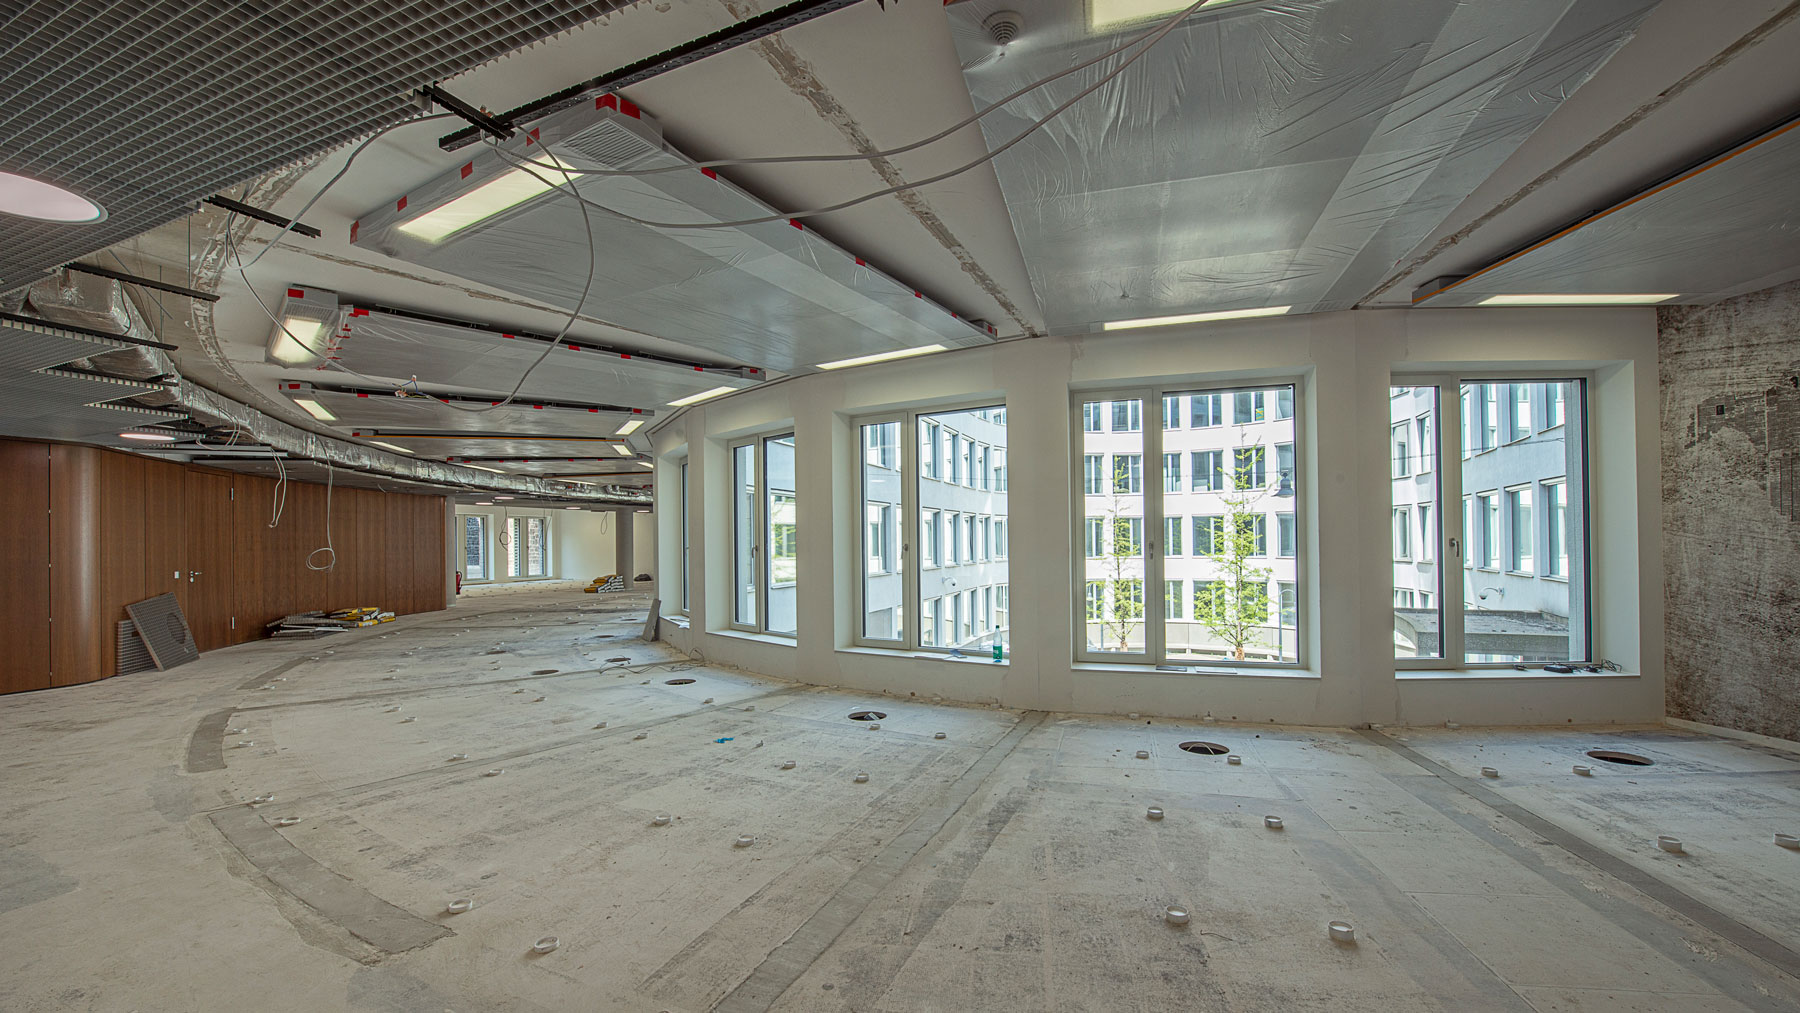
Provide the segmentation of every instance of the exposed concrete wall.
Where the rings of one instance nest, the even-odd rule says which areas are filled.
[[[1668,715],[1788,739],[1800,739],[1800,496],[1796,491],[1796,462],[1800,457],[1800,282],[1702,307],[1674,307],[1659,311],[1667,641],[1667,703]]]

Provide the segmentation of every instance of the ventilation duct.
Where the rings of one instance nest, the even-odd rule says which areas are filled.
[[[482,150],[467,163],[365,215],[352,229],[353,243],[421,266],[487,284],[550,304],[572,308],[588,278],[590,225],[594,252],[593,284],[582,311],[614,324],[708,350],[726,359],[793,373],[826,362],[934,345],[969,346],[992,340],[991,332],[958,316],[794,221],[781,220],[737,228],[658,230],[591,209],[586,223],[566,191],[533,178],[498,152]],[[578,176],[574,186],[585,199],[648,221],[728,222],[778,214],[771,208],[666,145],[652,119],[609,94],[586,106],[559,113],[506,147],[521,157],[582,168],[691,168],[685,171],[635,177]],[[547,180],[554,170],[533,169]]]
[[[518,401],[482,412],[454,408],[442,398],[428,395],[396,396],[396,391],[290,381],[279,384],[280,394],[296,402],[309,401],[326,409],[333,418],[324,420],[343,428],[464,433],[499,433],[556,437],[611,437],[623,423],[638,417],[630,412],[536,401]],[[458,399],[468,408],[483,407],[488,403],[478,400]]]

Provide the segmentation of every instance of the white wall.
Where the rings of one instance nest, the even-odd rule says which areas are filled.
[[[787,678],[1056,711],[1130,712],[1305,723],[1651,721],[1663,713],[1660,517],[1654,313],[1643,309],[1568,310],[1483,309],[1351,312],[1019,341],[851,370],[798,377],[691,408],[653,429],[664,598],[680,601],[680,462],[690,462],[691,628],[667,633],[671,643],[712,660]],[[1076,554],[1081,552],[1072,516],[1071,392],[1137,383],[1211,383],[1299,377],[1303,653],[1299,670],[1188,674],[1073,662]],[[1623,664],[1625,676],[1567,676],[1502,672],[1394,672],[1388,390],[1397,374],[1541,368],[1591,377],[1595,654]],[[1008,405],[1011,521],[1012,655],[1005,664],[852,647],[860,526],[852,418],[886,409],[1001,401]],[[794,642],[728,631],[730,519],[727,443],[737,436],[792,429],[798,442],[799,634]]]

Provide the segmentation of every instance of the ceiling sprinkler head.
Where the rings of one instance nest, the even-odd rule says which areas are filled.
[[[984,20],[983,27],[996,44],[1006,46],[1023,31],[1023,16],[1016,11],[1004,10],[992,14]]]

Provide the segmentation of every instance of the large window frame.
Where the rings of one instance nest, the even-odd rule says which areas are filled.
[[[983,398],[855,416],[849,420],[854,447],[854,510],[860,518],[865,513],[864,434],[869,427],[893,424],[898,427],[900,506],[898,512],[899,545],[896,560],[902,582],[900,636],[887,640],[867,636],[868,524],[859,522],[853,588],[853,632],[849,642],[855,647],[943,656],[955,650],[936,629],[947,624],[952,641],[966,636],[1007,634],[1006,659],[1010,659],[1010,568],[1003,534],[1011,509],[1005,515],[921,504],[921,482],[930,479],[976,492],[1006,495],[1002,449],[967,437],[980,474],[961,469],[925,466],[921,459],[923,429],[949,432],[940,417],[986,410],[1005,411],[1004,399]],[[1007,580],[983,594],[977,589],[959,589],[922,601],[923,571],[983,563],[1007,566]],[[935,515],[942,536],[931,543],[936,551],[926,554],[925,515]],[[960,651],[967,658],[991,661],[990,644]],[[1003,610],[1009,625],[1002,627],[997,619]],[[1096,420],[1104,430],[1111,417]]]
[[[1160,461],[1164,452],[1163,411],[1150,409],[1169,397],[1198,396],[1207,398],[1205,418],[1190,416],[1178,430],[1205,429],[1290,420],[1293,426],[1294,475],[1309,476],[1305,408],[1305,378],[1295,374],[1226,381],[1206,380],[1076,389],[1070,392],[1070,474],[1080,474],[1085,454],[1084,404],[1099,401],[1139,400],[1146,408],[1143,415],[1141,460]],[[1209,659],[1168,655],[1166,607],[1142,609],[1145,638],[1143,652],[1092,651],[1087,643],[1091,588],[1085,551],[1073,553],[1071,580],[1072,653],[1076,662],[1139,670],[1210,672],[1222,670],[1285,671],[1308,668],[1311,663],[1305,590],[1312,577],[1305,533],[1309,511],[1305,495],[1295,494],[1291,484],[1280,493],[1290,498],[1291,510],[1266,507],[1260,514],[1266,519],[1268,512],[1292,513],[1295,533],[1293,607],[1295,644],[1293,660]],[[1164,535],[1168,515],[1162,482],[1143,482],[1135,496],[1143,498],[1143,588],[1166,588]],[[1073,545],[1085,545],[1087,517],[1083,484],[1069,483]],[[1264,450],[1252,455],[1266,480],[1277,476],[1279,462]],[[1277,625],[1287,614],[1284,589],[1269,592]],[[1252,395],[1242,400],[1252,413],[1252,421],[1239,423],[1239,392]],[[1291,400],[1276,395],[1265,399],[1262,393],[1285,385],[1292,388]],[[1241,463],[1235,453],[1225,455],[1221,464],[1231,470]],[[1200,540],[1197,533],[1185,553],[1197,554]],[[1290,583],[1271,575],[1270,583],[1278,587]],[[1193,580],[1195,596],[1205,582]],[[1227,475],[1227,492],[1236,483]]]
[[[727,458],[731,465],[729,486],[731,490],[730,564],[732,576],[732,598],[728,605],[728,629],[791,640],[796,640],[798,630],[797,611],[794,631],[770,629],[771,593],[778,588],[795,587],[797,596],[797,572],[793,580],[775,581],[776,558],[773,549],[793,545],[797,540],[797,492],[794,496],[795,523],[780,525],[785,530],[777,537],[771,502],[776,494],[768,479],[769,446],[782,441],[794,443],[798,460],[795,431],[788,430],[733,440],[727,445]],[[749,520],[751,573],[747,575],[753,586],[754,602],[754,622],[744,622],[736,599],[747,578],[742,571],[738,540],[744,520]],[[743,501],[738,470],[740,456],[747,448],[750,452],[754,497],[749,518],[738,516]],[[794,558],[797,571],[797,552]]]
[[[1393,374],[1392,386],[1435,387],[1438,393],[1438,423],[1432,435],[1438,450],[1437,497],[1431,504],[1435,529],[1428,551],[1422,539],[1414,547],[1416,552],[1431,551],[1436,562],[1437,586],[1431,590],[1439,615],[1441,657],[1395,658],[1396,675],[1410,671],[1474,671],[1515,670],[1522,664],[1537,672],[1543,662],[1467,661],[1461,586],[1470,567],[1485,577],[1509,574],[1511,542],[1505,533],[1511,522],[1505,507],[1508,488],[1464,489],[1463,465],[1472,457],[1509,445],[1511,434],[1507,426],[1510,405],[1502,405],[1499,386],[1520,384],[1542,391],[1547,382],[1570,384],[1572,401],[1555,424],[1541,426],[1539,432],[1566,425],[1568,434],[1583,441],[1578,470],[1559,478],[1532,482],[1534,493],[1561,485],[1570,522],[1578,526],[1567,534],[1570,542],[1579,537],[1580,554],[1568,553],[1568,575],[1552,574],[1548,532],[1551,510],[1534,496],[1532,513],[1537,577],[1569,581],[1572,614],[1579,594],[1581,625],[1570,627],[1571,640],[1578,636],[1584,648],[1567,662],[1575,667],[1598,662],[1593,640],[1591,473],[1592,469],[1591,373],[1538,370],[1471,370],[1452,373]],[[1488,551],[1482,540],[1484,496],[1492,496],[1496,508],[1494,568],[1487,567]],[[1464,397],[1463,388],[1467,384],[1485,385],[1476,397]],[[1499,431],[1493,447],[1480,444],[1497,426]]]

